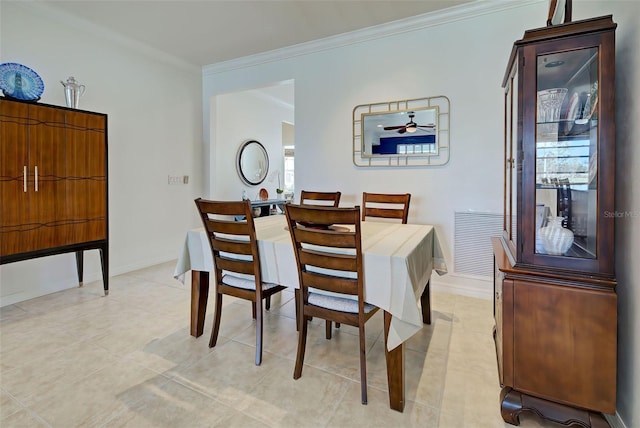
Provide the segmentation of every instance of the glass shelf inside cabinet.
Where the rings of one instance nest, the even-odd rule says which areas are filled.
[[[597,108],[598,102],[598,48],[588,48],[537,56],[537,69],[536,172],[536,204],[535,219],[536,230],[535,253],[548,255],[596,259],[598,132]]]

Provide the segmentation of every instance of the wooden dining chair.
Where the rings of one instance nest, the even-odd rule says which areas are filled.
[[[391,194],[371,193],[363,192],[362,203],[362,222],[367,217],[387,218],[394,219],[400,219],[403,225],[407,223],[408,217],[411,194]]]
[[[260,259],[250,201],[213,201],[199,198],[195,200],[210,244],[213,257],[215,272],[215,295],[214,322],[209,345],[210,349],[216,346],[220,325],[223,295],[229,295],[252,302],[253,317],[256,321],[256,345],[255,364],[260,366],[262,355],[263,319],[262,300],[266,300],[266,310],[270,309],[270,296],[287,288],[281,285],[262,282]],[[234,219],[243,218],[240,222]]]
[[[365,347],[365,324],[379,308],[365,302],[363,297],[364,281],[363,255],[361,245],[360,207],[348,208],[324,207],[286,204],[285,209],[288,227],[291,236],[298,269],[299,288],[296,292],[298,331],[298,347],[293,379],[300,379],[302,372],[308,327],[308,321],[313,317],[326,319],[328,332],[331,322],[342,323],[357,327],[359,331],[361,387],[362,404],[367,404],[366,362]],[[336,227],[322,227],[309,225],[329,224],[340,225]],[[324,291],[333,292],[332,296],[322,293]]]
[[[307,205],[314,205],[329,206],[338,207],[341,195],[341,192],[326,192],[306,191],[302,190],[300,198],[300,204]],[[327,339],[331,339],[331,322],[327,320]],[[336,322],[336,328],[340,328],[340,324]]]
[[[391,194],[371,193],[363,192],[362,202],[363,206],[362,213],[362,222],[367,217],[371,217],[395,219],[400,219],[402,224],[407,224],[411,195],[410,193],[402,194]],[[423,308],[423,320],[425,324],[431,324],[430,285],[429,281],[421,297],[421,304]]]
[[[324,192],[306,191],[302,190],[300,198],[300,204],[307,205],[318,205],[338,207],[341,195],[341,192]]]

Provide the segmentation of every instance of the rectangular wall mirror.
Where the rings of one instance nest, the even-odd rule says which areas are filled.
[[[353,110],[353,158],[355,166],[410,166],[443,165],[447,163],[449,158],[449,99],[442,96],[360,105]]]

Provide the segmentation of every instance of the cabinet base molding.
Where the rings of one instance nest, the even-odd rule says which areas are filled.
[[[542,418],[565,426],[578,425],[587,428],[610,428],[610,426],[601,413],[576,408],[535,397],[516,391],[509,387],[502,388],[500,397],[501,401],[501,414],[504,421],[508,423],[516,426],[520,424],[519,417],[521,413],[527,411],[535,414]]]

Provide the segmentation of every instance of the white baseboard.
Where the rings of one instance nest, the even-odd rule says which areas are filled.
[[[110,277],[119,275],[124,274],[138,270],[165,263],[177,259],[174,253],[173,255],[169,256],[161,257],[157,257],[153,259],[141,260],[134,263],[129,264],[116,267],[110,271]],[[100,279],[101,277],[96,278]]]
[[[24,290],[5,296],[0,296],[0,307],[2,307],[18,303],[46,295],[69,289],[78,287],[77,278],[73,283],[68,281],[55,283],[49,282],[41,287]]]
[[[611,427],[612,428],[628,428],[622,420],[619,414],[616,412],[614,415],[604,414],[603,415]]]
[[[13,293],[0,296],[0,307],[11,305],[35,298],[65,290],[76,288],[79,286],[75,269],[75,259],[69,268],[69,273],[56,280],[40,281],[36,284],[32,284]],[[117,266],[109,270],[109,277],[113,277],[119,275],[160,264],[176,259],[175,255],[170,255],[151,259],[141,260],[125,265]],[[83,281],[86,284],[97,281],[102,281],[102,273],[99,266],[87,270],[85,266]],[[42,258],[38,260],[43,260],[46,258]]]
[[[431,290],[436,291],[484,299],[489,300],[493,299],[493,279],[487,277],[456,274],[449,274],[442,276],[438,276],[435,272],[431,277]]]

